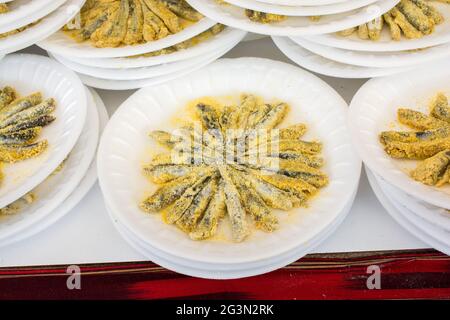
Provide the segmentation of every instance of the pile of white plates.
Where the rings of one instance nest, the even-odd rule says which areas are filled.
[[[362,40],[355,34],[345,37],[333,33],[310,35],[304,35],[287,38],[273,37],[274,42],[285,55],[301,66],[315,72],[331,76],[345,78],[363,78],[383,76],[397,73],[428,63],[450,57],[450,5],[433,1],[432,5],[438,9],[444,16],[444,22],[436,27],[434,32],[419,39],[409,39],[403,38],[398,41],[392,41],[388,28],[384,28],[379,41]]]
[[[9,245],[29,237],[45,229],[70,211],[85,195],[97,180],[95,156],[99,137],[108,119],[107,113],[102,101],[94,91],[86,88],[72,71],[46,57],[31,55],[7,55],[0,63],[0,86],[13,86],[22,96],[37,91],[42,92],[44,97],[54,97],[57,103],[54,114],[57,120],[43,130],[42,136],[49,141],[49,149],[41,156],[11,165],[4,165],[5,177],[0,188],[0,207],[3,208],[31,191],[37,197],[31,204],[25,205],[15,214],[0,216],[0,246]],[[65,163],[57,173],[52,174],[65,159]]]
[[[450,62],[443,62],[434,65],[416,69],[405,73],[368,81],[355,96],[350,107],[349,124],[355,146],[366,165],[371,184],[381,203],[399,224],[426,243],[438,250],[450,255],[450,186],[436,187],[427,186],[410,178],[408,174],[408,168],[414,167],[415,162],[406,160],[395,160],[386,154],[378,138],[381,131],[386,130],[392,130],[392,124],[395,120],[396,110],[401,106],[415,109],[426,112],[428,102],[438,92],[444,92],[448,97],[450,93],[448,86],[450,79]]]
[[[274,36],[300,36],[330,33],[342,30],[362,24],[372,20],[393,8],[401,0],[227,0],[223,1],[209,0],[186,0],[190,5],[209,18],[229,26],[256,33]],[[267,24],[251,21],[245,14],[245,9],[283,15],[287,18],[280,22]],[[314,21],[309,17],[316,17],[320,16],[320,20]]]
[[[141,56],[142,54],[149,53],[173,46],[179,43],[194,37],[214,26],[217,23],[207,18],[203,19],[179,32],[161,39],[143,44],[113,48],[96,48],[88,42],[78,43],[69,37],[62,31],[57,32],[37,44],[48,51],[49,55],[77,73],[84,84],[97,88],[113,90],[121,90],[141,88],[146,86],[155,85],[189,73],[202,67],[217,59],[229,51],[245,37],[247,32],[227,27],[221,32],[209,39],[194,46],[168,54],[149,56]]]
[[[9,12],[0,15],[0,56],[20,50],[44,39],[58,30],[74,17],[83,5],[86,0],[13,0],[8,2]],[[7,33],[28,26],[25,30],[5,37],[1,35]]]
[[[295,261],[309,252],[332,233],[346,216],[353,202],[359,182],[361,163],[353,149],[347,127],[347,106],[343,99],[330,87],[317,77],[294,66],[270,60],[254,58],[222,59],[183,78],[172,80],[160,85],[139,90],[121,105],[109,122],[101,139],[98,156],[99,181],[110,216],[119,231],[130,244],[145,256],[166,268],[188,275],[206,278],[223,279],[239,278],[269,272]],[[170,121],[188,102],[200,97],[226,97],[238,95],[245,92],[253,93],[265,99],[275,99],[285,101],[291,105],[290,122],[303,122],[308,124],[310,137],[314,137],[323,142],[326,163],[323,169],[330,176],[330,184],[304,208],[295,209],[288,215],[277,212],[281,227],[272,234],[254,230],[251,236],[242,243],[216,240],[204,241],[194,241],[174,226],[165,224],[159,214],[148,214],[139,209],[139,202],[152,187],[142,173],[141,165],[151,158],[152,142],[148,137],[148,132],[153,129],[171,130]]]

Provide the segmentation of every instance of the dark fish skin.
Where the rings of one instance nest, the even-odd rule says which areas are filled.
[[[191,7],[186,1],[182,0],[159,0],[164,4],[172,11],[177,15],[187,20],[195,22],[200,20],[203,16],[198,12]]]
[[[382,144],[386,144],[391,141],[395,141],[408,143],[424,141],[428,141],[436,139],[440,139],[449,137],[450,133],[450,126],[446,126],[441,128],[430,130],[414,132],[406,131],[385,131],[380,134],[380,140]]]
[[[35,127],[33,128],[27,129],[6,134],[0,134],[0,144],[12,144],[21,145],[33,142],[37,139],[43,128],[39,127]]]
[[[200,103],[196,106],[197,113],[201,120],[205,128],[209,130],[220,130],[220,125],[219,114],[218,116],[216,109],[211,106],[206,104]]]
[[[4,128],[8,126],[27,121],[34,118],[50,114],[55,110],[56,104],[54,99],[51,98],[46,100],[40,104],[36,105],[37,106],[30,107],[20,112],[14,114],[6,119],[0,123],[0,128]]]
[[[49,115],[43,115],[29,120],[5,127],[1,129],[0,130],[0,134],[6,134],[36,127],[44,127],[50,124],[57,119],[53,116]]]
[[[12,102],[7,106],[1,110],[0,119],[0,121],[8,118],[18,113],[36,105],[42,102],[42,97],[41,93],[35,93],[26,97],[18,99]]]

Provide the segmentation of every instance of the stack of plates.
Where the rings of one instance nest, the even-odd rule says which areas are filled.
[[[194,71],[216,60],[230,50],[245,37],[246,32],[228,27],[213,37],[194,46],[168,54],[149,56],[139,56],[170,47],[194,37],[214,26],[217,23],[207,18],[203,19],[179,32],[158,40],[137,45],[116,47],[117,48],[98,48],[91,45],[89,41],[79,43],[70,38],[62,31],[57,32],[37,45],[48,51],[49,55],[77,73],[84,84],[97,88],[113,90],[119,90],[134,89],[158,84]]]
[[[186,0],[190,5],[209,18],[229,26],[256,33],[274,36],[300,36],[330,33],[359,25],[374,19],[389,10],[397,4],[400,0],[227,0],[223,1],[209,0]],[[274,23],[263,23],[251,21],[246,15],[246,9],[287,16],[283,21]],[[320,20],[314,21],[310,17],[317,17],[320,16]]]
[[[0,15],[0,56],[20,50],[44,39],[58,30],[74,17],[86,0],[13,0],[8,2],[9,12]],[[23,30],[19,32],[13,32],[17,29]],[[7,36],[4,35],[12,32],[15,33]]]
[[[36,196],[35,201],[28,205],[24,205],[17,213],[9,215],[0,215],[0,246],[9,245],[29,237],[45,229],[70,211],[85,195],[96,181],[95,155],[100,134],[108,119],[107,113],[102,101],[94,91],[86,89],[73,72],[48,58],[31,55],[9,55],[0,62],[0,87],[13,86],[22,96],[37,91],[42,92],[44,97],[53,97],[56,101],[56,121],[44,129],[42,135],[49,143],[49,149],[41,156],[11,165],[4,165],[5,177],[0,188],[0,207],[3,208],[31,191]],[[52,174],[65,159],[64,165],[56,173]]]
[[[285,55],[301,66],[315,72],[331,76],[345,78],[363,78],[383,76],[398,73],[432,61],[444,59],[450,57],[450,5],[432,1],[431,5],[438,9],[444,17],[444,22],[436,26],[435,31],[431,34],[418,39],[409,39],[403,38],[397,41],[392,40],[387,26],[385,26],[380,39],[376,41],[359,39],[356,33],[346,37],[332,33],[290,37],[286,38],[274,37],[274,42]]]
[[[118,230],[130,244],[145,256],[166,268],[188,275],[206,278],[223,279],[239,278],[268,272],[291,263],[309,252],[331,234],[344,219],[354,200],[359,180],[361,164],[352,147],[346,121],[347,115],[346,103],[334,90],[317,77],[294,66],[269,60],[253,58],[223,59],[185,77],[170,81],[164,84],[139,90],[121,105],[108,124],[102,137],[98,155],[99,181],[111,218]],[[275,99],[288,102],[291,106],[290,123],[306,122],[312,133],[324,143],[325,170],[330,178],[330,184],[311,200],[308,208],[293,209],[287,219],[286,213],[276,212],[280,220],[280,229],[270,233],[253,230],[252,235],[240,244],[218,239],[201,241],[194,241],[174,226],[165,224],[159,214],[148,214],[139,209],[139,202],[151,186],[142,173],[143,157],[147,158],[153,148],[148,136],[149,130],[156,129],[170,130],[171,117],[178,114],[180,109],[194,99],[201,97],[224,97],[235,96],[245,92],[254,94],[265,99]]]
[[[381,203],[397,222],[420,239],[436,249],[450,255],[450,189],[448,184],[439,188],[425,185],[410,178],[408,172],[410,165],[414,165],[411,160],[395,160],[386,154],[378,138],[381,131],[386,130],[392,130],[392,124],[395,120],[396,110],[400,107],[418,108],[424,105],[438,92],[443,92],[449,97],[450,64],[446,62],[396,75],[368,81],[356,95],[353,100],[350,107],[349,122],[354,144],[368,169],[368,174],[372,185]]]

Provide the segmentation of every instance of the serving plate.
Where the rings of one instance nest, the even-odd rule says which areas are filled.
[[[9,6],[10,11],[1,15],[0,24],[0,34],[23,26],[36,21],[52,12],[62,5],[66,0],[14,0]]]
[[[354,189],[358,183],[360,161],[353,151],[346,126],[346,104],[338,94],[320,79],[294,66],[269,60],[253,58],[220,60],[186,77],[157,86],[141,89],[124,102],[112,118],[103,135],[99,150],[99,180],[105,200],[121,223],[151,246],[170,255],[199,262],[232,264],[254,262],[285,253],[309,241],[333,222],[350,200]],[[215,241],[194,242],[173,226],[168,226],[161,221],[160,215],[147,215],[138,208],[138,204],[150,186],[147,180],[142,176],[140,166],[150,157],[143,151],[151,149],[151,142],[147,137],[149,131],[162,125],[190,100],[203,96],[228,96],[250,91],[266,99],[280,99],[292,104],[291,121],[308,123],[313,136],[325,142],[324,157],[329,160],[325,169],[331,179],[330,185],[311,203],[309,208],[299,210],[290,215],[288,224],[285,216],[281,215],[281,229],[270,235],[257,231],[245,242],[237,244]]]
[[[67,0],[63,5],[45,17],[35,25],[19,33],[0,39],[0,55],[6,54],[20,50],[36,43],[44,39],[61,28],[75,16],[86,0]],[[40,0],[36,0],[37,3]]]
[[[239,7],[258,11],[290,16],[313,16],[335,14],[349,11],[363,7],[378,1],[379,0],[354,0],[327,5],[305,6],[290,6],[276,5],[264,3],[257,0],[226,0],[226,2]]]
[[[230,47],[223,49],[211,56],[204,56],[203,59],[195,64],[177,71],[158,76],[135,80],[118,80],[104,79],[78,73],[78,75],[83,83],[91,87],[109,90],[126,90],[142,88],[148,86],[152,86],[166,82],[173,79],[178,78],[197,70],[211,63],[219,58],[234,47],[234,45],[230,46]]]
[[[450,56],[450,43],[440,45],[415,51],[381,52],[354,51],[326,46],[311,42],[297,37],[298,38],[290,38],[295,42],[308,50],[324,57],[338,62],[360,66],[386,68],[397,67],[414,66],[432,61],[446,58]]]
[[[406,67],[394,68],[378,68],[357,66],[338,62],[325,58],[310,51],[300,46],[287,37],[273,37],[273,40],[277,47],[290,59],[299,65],[311,71],[329,76],[341,78],[368,78],[385,76],[405,71],[411,69]]]
[[[48,221],[56,221],[54,212],[57,208],[64,209],[66,213],[72,208],[68,205],[74,201],[68,199],[80,183],[85,176],[94,158],[99,138],[99,113],[97,109],[96,102],[91,94],[87,92],[88,99],[87,120],[83,128],[82,133],[74,147],[68,156],[61,170],[45,180],[31,191],[36,195],[36,201],[25,207],[18,214],[0,216],[0,246],[10,244],[30,235],[48,226]],[[85,189],[78,191],[83,193]],[[64,202],[65,206],[60,208]],[[58,217],[63,216],[58,213]],[[88,177],[89,181],[93,180]]]
[[[45,180],[62,162],[73,148],[81,133],[85,123],[87,104],[85,89],[80,81],[72,71],[46,57],[27,54],[14,54],[6,57],[0,61],[0,86],[12,86],[23,96],[39,90],[45,98],[53,97],[56,101],[56,109],[53,114],[58,119],[42,131],[41,139],[47,139],[49,143],[48,149],[40,156],[11,165],[5,164],[3,169],[5,176],[0,191],[0,207],[4,207],[23,196]]]
[[[270,24],[265,24],[251,21],[245,14],[245,9],[231,5],[223,5],[214,0],[187,0],[187,2],[197,10],[211,19],[226,25],[251,32],[275,36],[298,36],[327,33],[338,31],[365,23],[381,15],[389,10],[397,4],[400,0],[380,0],[370,5],[344,13],[322,16],[320,20],[316,22],[312,22],[309,17],[297,17],[291,16],[281,22]]]
[[[296,261],[310,252],[317,247],[336,231],[349,212],[353,203],[353,198],[347,206],[334,222],[327,227],[323,232],[317,235],[309,242],[304,246],[268,260],[256,263],[247,263],[235,265],[213,265],[188,261],[171,256],[150,247],[144,242],[138,238],[117,220],[111,209],[107,208],[108,213],[113,223],[117,230],[130,246],[147,258],[156,263],[172,271],[195,277],[222,280],[236,279],[264,274],[279,269]]]
[[[396,204],[395,200],[391,199],[388,194],[384,192],[382,187],[375,174],[369,170],[367,170],[367,175],[371,186],[374,192],[382,205],[388,212],[397,223],[398,223],[410,233],[435,249],[448,255],[450,254],[450,249],[449,245],[442,242],[437,239],[432,235],[426,232],[422,229],[424,224],[426,224],[425,220],[418,224],[413,223],[402,211],[401,206]]]
[[[359,51],[384,52],[410,50],[425,48],[450,42],[450,5],[433,1],[432,5],[436,7],[444,16],[444,22],[441,24],[436,26],[434,32],[431,34],[418,39],[409,39],[403,38],[399,41],[393,41],[387,28],[382,32],[380,40],[374,41],[362,40],[355,34],[347,37],[339,36],[333,33],[307,36],[303,37],[307,40],[326,46],[350,50]]]
[[[102,68],[114,68],[118,69],[127,68],[134,68],[151,66],[194,58],[215,50],[239,43],[245,36],[248,32],[228,27],[219,34],[193,47],[182,50],[169,54],[150,57],[142,57],[128,58],[124,57],[114,58],[79,58],[71,56],[64,56],[65,59],[87,66]]]
[[[42,48],[55,54],[66,56],[71,56],[81,58],[106,58],[125,57],[155,51],[166,48],[191,38],[212,27],[216,22],[207,18],[203,19],[177,33],[155,41],[148,42],[144,44],[117,47],[115,48],[99,48],[95,47],[88,41],[79,43],[72,39],[61,30],[53,34],[44,40],[37,43]]]
[[[448,84],[450,80],[450,61],[439,61],[441,62],[432,64],[399,74],[370,80],[361,87],[352,100],[349,110],[349,126],[354,145],[366,165],[378,175],[407,194],[439,207],[450,209],[450,186],[446,185],[440,188],[427,186],[410,178],[407,171],[415,166],[415,161],[394,159],[386,154],[378,138],[381,131],[388,130],[393,130],[392,125],[397,117],[397,109],[405,106],[419,111],[428,112],[427,104],[439,91],[450,95]]]

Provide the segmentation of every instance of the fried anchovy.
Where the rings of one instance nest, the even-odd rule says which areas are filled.
[[[12,144],[19,145],[28,144],[34,142],[42,131],[42,127],[35,127],[33,128],[27,129],[6,134],[0,134],[0,144]]]
[[[2,110],[4,108],[17,98],[17,94],[14,89],[8,86],[0,90],[0,110]]]
[[[131,45],[142,42],[143,38],[143,23],[144,25],[141,3],[137,0],[129,0],[130,7],[129,16],[126,29],[126,34],[123,42],[128,45]]]
[[[401,39],[401,30],[399,25],[395,22],[393,17],[391,13],[389,12],[385,14],[384,13],[383,18],[384,20],[389,27],[391,38],[396,41],[402,40]]]
[[[445,122],[450,123],[450,108],[448,104],[448,100],[446,96],[444,94],[440,93],[435,98],[432,102],[431,105],[431,115],[436,118]]]
[[[172,12],[162,3],[156,0],[143,0],[143,1],[147,7],[159,17],[164,23],[170,31],[170,32],[175,33],[179,32],[182,28],[180,24],[179,18]]]
[[[30,145],[24,146],[18,146],[12,145],[10,146],[0,145],[0,162],[13,163],[25,160],[30,158],[35,157],[43,153],[46,149],[49,143],[45,140]]]
[[[272,129],[282,122],[286,115],[289,110],[289,106],[288,105],[284,103],[280,103],[273,107],[255,126],[255,129],[259,130],[260,129]]]
[[[449,125],[446,122],[427,115],[423,113],[409,109],[400,108],[397,113],[398,121],[403,124],[418,130],[427,130],[440,128]]]
[[[183,215],[188,209],[191,205],[193,201],[196,196],[212,178],[211,176],[204,176],[197,181],[183,193],[181,197],[176,200],[173,204],[166,209],[164,213],[165,217],[165,221],[170,224],[176,223]]]
[[[438,139],[448,138],[450,134],[450,126],[442,127],[441,128],[423,131],[416,132],[404,131],[385,131],[380,134],[380,141],[383,145],[391,141],[405,142],[408,143],[424,141],[429,141],[433,140]]]
[[[423,37],[424,35],[422,32],[415,28],[415,26],[411,24],[402,12],[395,7],[390,11],[390,14],[394,17],[394,22],[400,27],[404,34],[408,39],[415,39]]]
[[[425,184],[430,185],[434,185],[439,186],[447,183],[449,178],[448,173],[448,169],[450,162],[450,150],[445,150],[423,161],[411,172],[411,176],[416,180]]]
[[[179,228],[187,233],[193,231],[199,220],[203,215],[207,208],[214,194],[217,190],[217,179],[211,179],[197,195],[196,195],[188,209],[184,212],[181,218],[177,220],[176,224]]]
[[[425,1],[421,0],[409,0],[413,3],[418,7],[429,17],[437,24],[441,24],[444,20],[444,18],[440,12],[432,6],[428,5]]]
[[[56,118],[50,115],[42,115],[28,120],[7,126],[1,129],[0,130],[0,134],[5,135],[5,134],[9,134],[15,132],[37,127],[44,127],[48,125],[53,122]]]
[[[2,109],[0,115],[0,121],[2,121],[7,118],[8,118],[17,113],[36,105],[42,102],[42,94],[38,92],[39,93],[34,93],[26,97],[18,99],[12,102],[7,106]]]
[[[434,30],[434,21],[427,16],[421,9],[409,0],[401,0],[397,7],[414,27],[418,30],[424,34],[431,34]]]
[[[195,22],[200,20],[203,16],[198,12],[191,7],[186,1],[182,0],[159,0],[164,4],[172,11],[177,15],[187,20]]]
[[[255,190],[250,183],[246,181],[245,177],[238,172],[232,170],[231,176],[234,183],[237,187],[242,199],[242,203],[245,209],[253,218],[255,222],[256,227],[267,232],[271,232],[277,229],[279,223],[277,217],[273,215],[271,211],[264,201]]]
[[[0,128],[2,129],[8,126],[23,122],[25,122],[30,120],[41,116],[48,115],[55,110],[56,103],[54,99],[50,98],[39,104],[28,108],[20,112],[15,113],[7,118],[0,122]]]
[[[163,185],[155,191],[156,192],[142,202],[140,206],[144,211],[149,212],[156,212],[161,210],[165,208],[171,204],[177,199],[190,187],[197,181],[204,176],[200,174],[194,173],[181,178],[175,179],[170,182]]]
[[[444,139],[437,139],[429,141],[424,141],[409,143],[394,141],[390,141],[385,144],[384,148],[387,153],[394,158],[409,159],[417,159],[419,160],[428,158],[433,156],[437,153],[445,150],[450,148],[450,141],[449,137]]]
[[[228,215],[230,219],[232,231],[232,235],[233,241],[237,242],[241,242],[248,236],[250,232],[246,219],[246,215],[245,210],[242,204],[242,200],[237,189],[232,180],[228,172],[228,170],[225,166],[221,166],[219,169],[222,177],[225,182],[224,190],[225,198],[225,202],[227,209]]]
[[[194,231],[189,234],[190,238],[194,240],[201,240],[205,239],[210,238],[216,234],[218,225],[220,220],[225,216],[226,212],[225,195],[225,190],[224,192],[225,185],[223,179],[219,184],[218,191],[214,195],[209,204],[202,218],[198,224]]]

